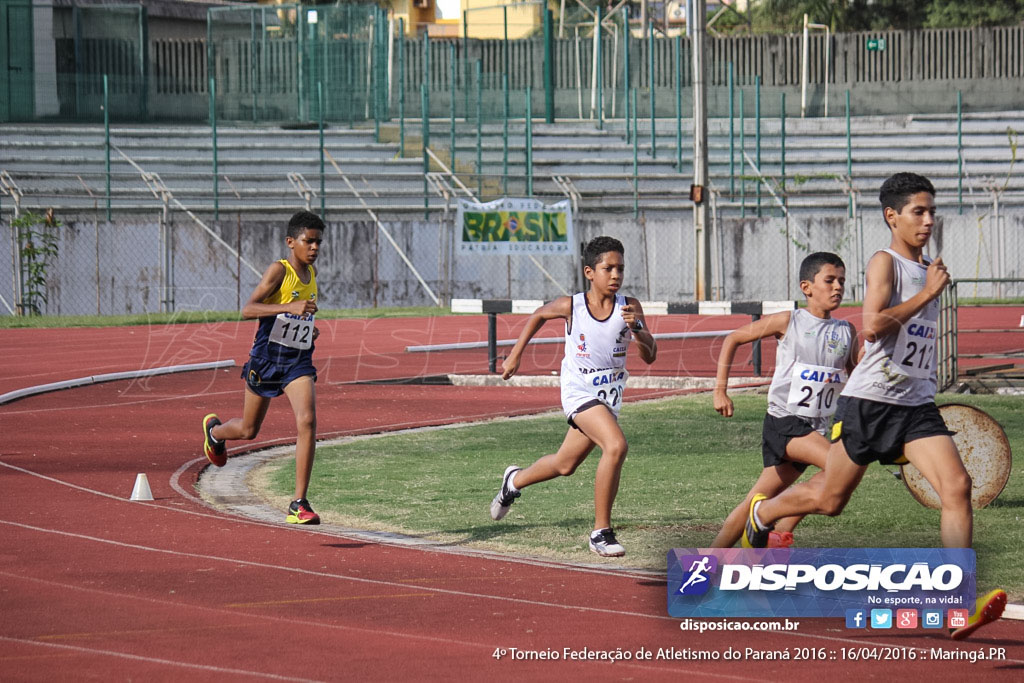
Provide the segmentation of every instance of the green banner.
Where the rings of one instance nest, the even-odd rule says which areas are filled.
[[[546,206],[537,199],[515,198],[504,198],[486,203],[477,203],[466,200],[458,200],[457,224],[461,229],[461,240],[459,246],[460,252],[491,253],[504,255],[527,253],[570,254],[574,252],[574,244],[571,205],[568,199]]]

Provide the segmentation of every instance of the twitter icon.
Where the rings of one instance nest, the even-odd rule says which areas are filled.
[[[871,609],[871,627],[874,629],[892,629],[892,611],[889,609]]]

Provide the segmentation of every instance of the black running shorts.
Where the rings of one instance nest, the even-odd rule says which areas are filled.
[[[786,448],[790,440],[807,435],[815,430],[807,420],[796,416],[776,417],[766,413],[763,424],[762,437],[762,451],[764,468],[773,467],[787,462],[801,472],[807,469],[808,464],[794,461],[786,457]]]
[[[841,395],[838,401],[834,424],[830,434],[831,442],[841,439],[848,455],[854,463],[864,466],[876,461],[889,465],[902,456],[904,444],[922,438],[943,435],[951,436],[955,433],[948,430],[934,402],[913,406],[898,405]]]

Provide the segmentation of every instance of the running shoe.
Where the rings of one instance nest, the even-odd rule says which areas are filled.
[[[610,528],[606,528],[593,531],[589,540],[589,546],[591,551],[603,557],[616,557],[625,555],[625,549],[617,540],[614,531]]]
[[[222,424],[215,413],[207,414],[203,419],[204,447],[204,453],[210,462],[217,467],[221,467],[225,465],[227,458],[225,441],[219,441],[215,440],[212,434],[213,427]]]
[[[763,548],[767,546],[770,533],[773,527],[762,527],[756,523],[754,514],[755,506],[762,501],[767,499],[767,496],[763,494],[755,494],[749,506],[748,515],[742,539],[741,540],[741,546],[745,548]]]
[[[966,638],[979,628],[997,620],[1001,617],[1007,602],[1007,594],[1002,589],[995,589],[977,599],[974,614],[968,618],[967,625],[953,630],[950,635],[953,640],[960,640]]]
[[[516,472],[521,470],[519,466],[512,465],[507,468],[504,473],[502,483],[499,491],[492,501],[490,507],[490,514],[492,519],[496,521],[502,519],[507,513],[510,507],[517,498],[521,495],[521,491],[511,489],[511,481]]]
[[[786,548],[792,546],[794,539],[792,532],[781,532],[771,531],[769,534],[769,538],[767,546],[769,548]]]
[[[315,513],[307,499],[301,498],[291,502],[288,509],[288,514],[285,520],[289,523],[298,524],[318,525],[320,522],[319,514]]]

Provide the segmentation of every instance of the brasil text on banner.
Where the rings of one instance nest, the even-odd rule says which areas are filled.
[[[976,558],[972,549],[932,548],[691,549],[669,550],[667,571],[668,613],[675,617],[842,617],[848,608],[973,608],[975,596]]]
[[[486,203],[477,203],[462,199],[458,200],[457,221],[461,234],[459,248],[460,252],[491,253],[503,255],[524,253],[545,254],[572,254],[574,250],[574,239],[571,206],[567,199],[546,206],[537,199],[517,198],[505,198]]]

